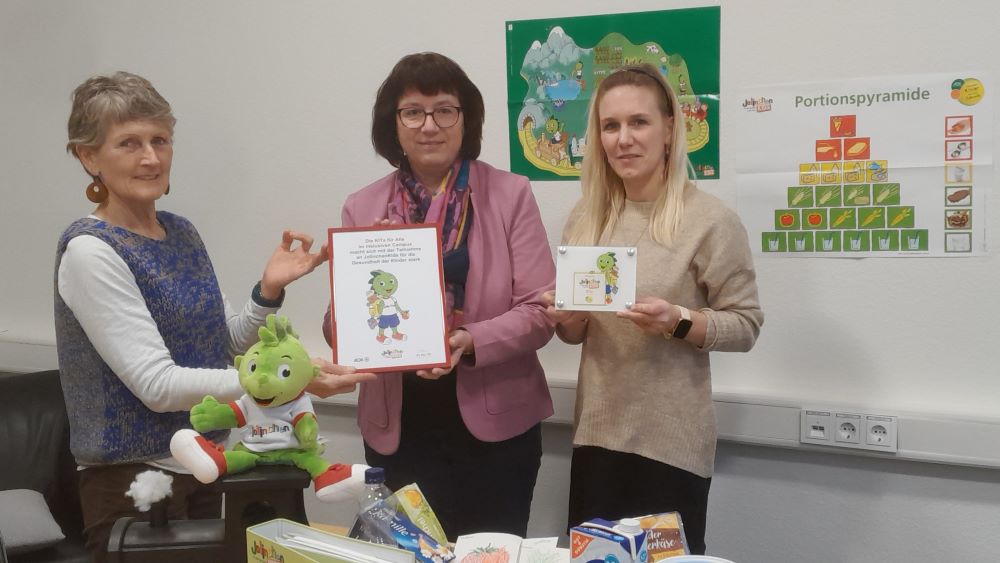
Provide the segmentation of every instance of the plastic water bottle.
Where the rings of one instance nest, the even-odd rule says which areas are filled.
[[[365,471],[365,493],[361,500],[358,515],[349,533],[350,538],[362,539],[375,543],[391,543],[391,537],[387,537],[386,530],[380,530],[381,519],[371,512],[380,502],[385,501],[392,496],[392,492],[385,484],[384,468],[379,467],[371,467]],[[384,507],[390,509],[394,512],[394,507]]]
[[[363,510],[370,507],[379,501],[384,500],[392,496],[392,492],[385,484],[385,476],[384,469],[380,467],[370,467],[365,472],[365,494],[361,503],[361,509]]]

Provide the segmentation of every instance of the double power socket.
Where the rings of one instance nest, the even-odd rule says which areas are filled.
[[[897,452],[898,426],[897,416],[878,415],[815,409],[802,409],[800,419],[800,442],[804,443],[885,452]]]

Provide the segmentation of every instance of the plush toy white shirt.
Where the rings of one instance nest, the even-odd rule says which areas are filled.
[[[296,399],[278,406],[260,407],[249,395],[244,395],[232,404],[239,410],[238,417],[242,418],[241,422],[245,422],[240,428],[242,443],[250,450],[257,453],[285,449],[297,449],[302,447],[294,431],[294,424],[303,414],[315,414],[309,397],[303,394]]]

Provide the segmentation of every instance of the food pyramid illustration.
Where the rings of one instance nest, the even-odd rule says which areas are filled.
[[[830,138],[815,140],[814,162],[799,164],[799,185],[787,187],[787,207],[774,210],[774,230],[762,232],[762,251],[768,253],[823,252],[926,252],[928,248],[928,230],[916,228],[915,206],[902,205],[901,184],[890,182],[890,168],[887,160],[873,160],[870,137],[857,137],[856,115],[830,116]]]

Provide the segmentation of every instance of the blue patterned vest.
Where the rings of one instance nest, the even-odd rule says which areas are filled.
[[[107,243],[129,267],[154,321],[175,363],[181,367],[226,368],[230,359],[227,352],[228,334],[222,297],[214,271],[205,247],[193,225],[183,217],[159,211],[156,216],[166,231],[166,240],[157,241],[92,218],[80,219],[69,226],[60,238],[56,258],[56,278],[62,256],[70,240],[81,235],[93,236]],[[75,316],[59,295],[56,279],[55,313],[58,359],[71,429],[71,450],[80,465],[102,465],[138,462],[168,457],[170,439],[176,430],[190,426],[188,411],[157,413],[147,408],[110,369],[96,351]],[[225,440],[228,430],[205,435],[214,441]]]

